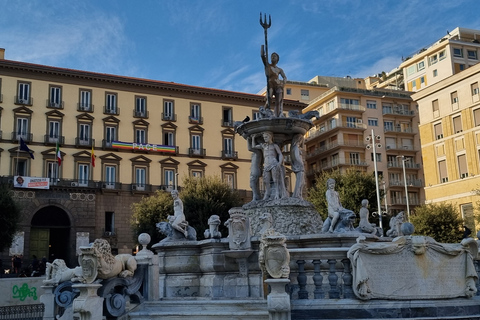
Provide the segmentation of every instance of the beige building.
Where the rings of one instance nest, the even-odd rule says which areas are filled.
[[[478,63],[480,51],[480,30],[475,30],[457,27],[433,44],[420,50],[411,57],[406,57],[405,61],[398,67],[403,70],[405,89],[409,91],[418,91],[436,83],[446,78],[456,74]]]
[[[0,52],[0,180],[13,183],[16,176],[21,176],[30,187],[14,187],[14,195],[23,205],[24,254],[27,259],[32,255],[64,258],[74,264],[75,248],[81,238],[93,239],[103,237],[109,239],[115,251],[130,252],[134,247],[133,236],[130,228],[131,204],[158,190],[172,191],[187,176],[219,175],[243,196],[245,202],[252,198],[249,191],[250,155],[245,139],[235,134],[233,122],[256,117],[258,107],[264,104],[264,96],[197,87],[166,82],[66,69],[6,60],[3,48]],[[300,102],[285,100],[285,110],[300,110],[307,105]],[[19,148],[20,139],[24,140],[34,157]],[[62,160],[58,167],[56,153],[58,143]]]
[[[405,182],[407,186],[409,208],[421,204],[424,199],[423,190],[423,176],[421,163],[420,144],[418,130],[418,114],[416,105],[412,100],[408,92],[385,90],[369,90],[335,86],[312,101],[304,111],[317,110],[321,117],[314,122],[315,126],[306,134],[306,146],[307,178],[310,186],[314,181],[315,174],[321,171],[338,169],[342,171],[350,167],[369,172],[374,172],[374,164],[373,145],[375,149],[378,173],[382,178],[381,188],[385,188],[386,194],[386,204],[389,212],[407,211],[407,198],[405,192]],[[405,180],[402,159],[405,165]]]
[[[425,172],[425,195],[428,202],[447,202],[455,204],[459,209],[468,226],[473,230],[478,231],[478,226],[473,218],[474,214],[478,207],[480,198],[473,190],[480,188],[480,98],[479,93],[480,71],[480,64],[476,64],[463,71],[446,78],[412,95],[412,98],[419,104],[420,124],[420,133],[422,144],[422,150]]]

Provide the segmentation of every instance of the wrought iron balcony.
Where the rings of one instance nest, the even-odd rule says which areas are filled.
[[[87,138],[81,138],[77,137],[76,139],[75,137],[75,146],[78,147],[90,147],[95,144],[95,139]]]
[[[31,97],[23,97],[15,96],[15,104],[26,105],[30,106],[33,105],[33,98]]]
[[[94,105],[92,104],[82,103],[78,103],[77,106],[77,111],[82,112],[94,112]]]
[[[140,111],[134,110],[133,113],[133,117],[140,118],[148,118],[149,116],[149,112],[147,111]]]
[[[238,153],[237,151],[229,150],[222,150],[222,152],[221,156],[222,160],[226,160],[228,159],[233,160],[237,160],[238,158]]]
[[[33,134],[31,133],[24,133],[26,132],[20,133],[16,132],[12,132],[12,141],[18,141],[20,140],[20,136],[25,142],[29,142],[33,141]]]
[[[104,114],[115,115],[119,115],[120,111],[120,108],[116,106],[104,106]]]
[[[204,157],[206,154],[206,149],[198,148],[189,148],[188,151],[189,156],[192,157]]]
[[[201,124],[199,125],[203,124],[203,117],[195,117],[189,116],[189,123],[192,124]]]
[[[44,143],[47,144],[56,144],[57,142],[61,145],[63,145],[65,140],[65,137],[63,136],[56,136],[44,135]]]
[[[175,122],[177,119],[176,114],[166,113],[162,113],[162,120],[165,121],[171,121]]]
[[[59,109],[63,109],[64,107],[64,101],[56,102],[50,100],[46,100],[46,107],[51,108]]]

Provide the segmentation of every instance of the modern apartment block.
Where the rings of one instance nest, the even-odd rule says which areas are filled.
[[[443,37],[431,45],[421,49],[415,54],[410,57],[406,57],[405,61],[398,67],[403,70],[405,86],[406,90],[415,92],[434,84],[446,78],[465,70],[479,62],[480,48],[480,30],[476,30],[457,27],[452,31],[449,32]]]
[[[431,203],[448,202],[456,205],[462,214],[466,224],[475,234],[479,227],[474,218],[474,212],[478,209],[480,197],[474,190],[480,189],[480,97],[479,93],[480,71],[480,64],[476,64],[461,72],[456,73],[412,95],[412,98],[419,104],[420,124],[420,133],[424,166],[426,200]]]
[[[417,106],[412,100],[409,92],[386,90],[370,90],[335,86],[312,101],[304,111],[317,110],[321,117],[314,122],[315,126],[306,134],[306,148],[307,178],[309,186],[314,182],[315,174],[321,171],[338,169],[342,171],[352,167],[358,170],[374,172],[374,157],[376,160],[378,173],[382,180],[381,188],[385,188],[387,197],[384,205],[391,214],[407,210],[407,198],[410,209],[424,201],[423,188],[423,173],[421,162],[420,144],[418,130],[418,117]],[[407,188],[407,196],[405,192],[405,184]],[[375,147],[375,157],[373,151]]]
[[[60,257],[74,264],[75,248],[79,243],[101,237],[108,239],[116,252],[131,252],[134,247],[133,237],[130,226],[132,204],[160,189],[168,191],[180,186],[183,178],[189,176],[219,175],[248,202],[251,197],[249,190],[250,161],[251,155],[243,138],[235,134],[233,122],[255,117],[264,102],[264,96],[191,86],[181,84],[59,68],[4,59],[4,49],[0,52],[0,180],[11,183],[20,175],[26,184],[14,188],[14,195],[23,205],[23,217],[22,224],[24,257],[45,256],[50,259]],[[307,104],[296,101],[285,100],[285,112],[293,109],[301,111]],[[21,139],[30,150],[34,158],[20,146]],[[57,145],[61,156],[61,165],[57,160]]]

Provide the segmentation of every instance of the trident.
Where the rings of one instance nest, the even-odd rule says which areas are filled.
[[[263,28],[264,29],[265,41],[265,53],[264,57],[262,57],[265,63],[265,68],[267,68],[268,60],[268,48],[267,31],[269,27],[270,29],[271,23],[271,17],[269,14],[269,19],[267,24],[267,18],[265,13],[263,21],[262,19],[262,13],[260,13],[260,24]],[[266,94],[267,98],[267,107],[270,108],[269,78],[269,73],[265,72],[267,80],[267,90]],[[264,46],[262,44],[262,54],[263,52],[263,48]]]

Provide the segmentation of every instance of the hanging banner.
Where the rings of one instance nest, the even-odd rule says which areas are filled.
[[[37,177],[18,176],[14,176],[14,187],[17,188],[24,188],[43,189],[49,189],[49,178]]]
[[[176,152],[176,146],[157,145],[155,144],[145,144],[126,142],[116,141],[112,141],[112,148],[122,149],[127,150],[135,150],[150,151],[166,153],[171,153],[175,154]]]

